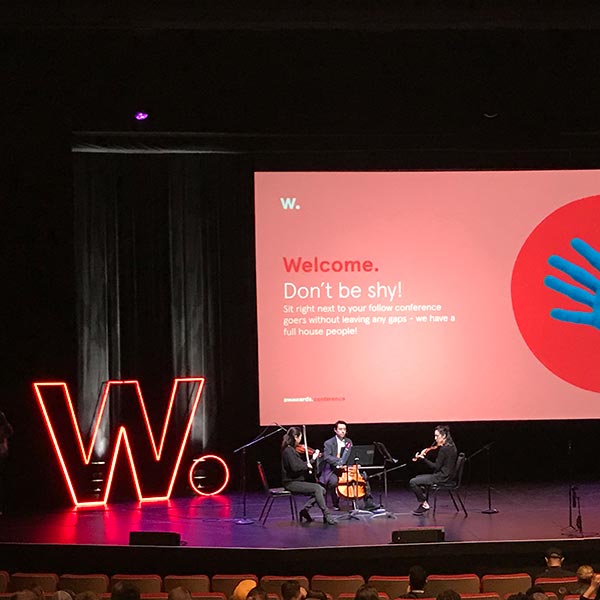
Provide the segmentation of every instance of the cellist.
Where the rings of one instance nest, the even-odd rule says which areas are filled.
[[[347,430],[347,423],[339,419],[334,425],[334,436],[324,442],[323,451],[323,465],[321,474],[319,479],[326,488],[331,497],[334,510],[339,510],[339,498],[336,491],[339,475],[344,466],[348,466],[352,447],[352,440],[346,436]],[[365,482],[364,508],[367,510],[373,510],[377,508],[373,501],[370,486],[368,482],[368,478],[363,474]]]

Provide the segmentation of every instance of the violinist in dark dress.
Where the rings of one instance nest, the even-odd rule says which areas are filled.
[[[434,431],[434,445],[416,454],[413,460],[424,463],[433,473],[414,476],[409,482],[409,486],[414,493],[419,503],[418,507],[412,513],[416,515],[424,515],[430,508],[427,498],[427,490],[433,484],[450,481],[454,477],[457,458],[457,450],[447,425],[438,425]],[[437,449],[437,456],[434,463],[426,455]]]
[[[297,427],[291,427],[284,435],[282,443],[281,463],[282,469],[282,483],[285,489],[295,494],[311,496],[299,514],[300,521],[312,522],[313,520],[308,510],[316,504],[323,513],[323,522],[328,525],[335,525],[336,521],[331,516],[325,502],[324,488],[320,484],[309,480],[313,478],[314,464],[321,452],[317,449],[313,451],[311,458],[307,461],[304,452],[300,453],[298,447],[302,439],[302,431]]]

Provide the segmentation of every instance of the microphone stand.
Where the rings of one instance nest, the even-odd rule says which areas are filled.
[[[570,483],[569,486],[569,496],[568,500],[569,508],[569,523],[567,527],[563,528],[562,535],[573,536],[583,536],[582,527],[582,523],[580,503],[580,498],[577,493],[578,488],[573,483],[573,469],[572,446],[572,441],[569,439],[567,453]],[[578,508],[578,514],[575,525],[573,523],[573,509]]]
[[[481,448],[469,456],[466,460],[470,461],[476,456],[482,452],[486,450],[487,460],[487,484],[488,504],[488,508],[481,511],[482,514],[495,514],[499,513],[499,509],[492,508],[491,501],[491,466],[490,449],[495,444],[494,440]]]
[[[234,450],[234,454],[241,452],[242,472],[241,480],[242,484],[243,508],[243,517],[234,520],[235,523],[243,525],[248,524],[253,524],[255,521],[247,516],[247,506],[246,471],[246,449],[272,436],[281,431],[285,431],[287,430],[276,423],[277,429],[265,434],[260,435],[246,444]]]
[[[573,496],[572,501],[572,505],[577,505],[576,527],[580,535],[583,536],[582,519],[581,512],[580,497],[577,493],[577,488],[573,486],[572,491]]]

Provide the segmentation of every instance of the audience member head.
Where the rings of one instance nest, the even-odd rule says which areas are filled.
[[[247,595],[246,600],[268,600],[267,592],[261,586],[256,586],[250,590]]]
[[[441,592],[436,596],[436,600],[461,600],[460,595],[459,593],[451,589],[448,589]]]
[[[527,595],[523,592],[517,592],[519,593],[512,594],[508,596],[506,600],[527,600]]]
[[[97,593],[93,591],[82,591],[84,592],[77,593],[74,598],[74,600],[99,600],[99,597]]]
[[[548,595],[547,597],[542,587],[538,585],[534,585],[525,592],[525,596],[527,600],[548,600]]]
[[[544,593],[543,588],[539,585],[534,585],[525,591],[525,596],[528,598],[532,598],[535,594],[540,593]]]
[[[578,583],[583,584],[589,584],[594,576],[594,570],[592,566],[588,565],[582,565],[577,568],[576,574],[578,581]]]
[[[379,600],[379,597],[377,589],[370,585],[367,584],[360,586],[357,590],[355,594],[355,600]]]
[[[193,600],[190,592],[186,587],[179,586],[170,590],[168,594],[168,600]]]
[[[302,589],[298,581],[296,580],[289,580],[283,582],[281,586],[281,594],[282,600],[300,600],[303,598]]]
[[[43,593],[43,589],[41,597],[40,597],[39,593],[31,589],[25,589],[27,590],[22,590],[14,593],[10,598],[10,600],[41,600],[44,598]]]
[[[564,560],[564,556],[561,549],[557,547],[549,547],[546,552],[545,556],[545,560],[548,567],[561,567]]]
[[[306,600],[328,600],[327,595],[326,593],[320,590],[316,590],[310,589],[307,592]]]
[[[256,587],[256,582],[252,579],[244,579],[238,583],[233,592],[230,600],[246,600],[248,594],[252,589]]]
[[[41,600],[45,600],[45,594],[44,589],[40,586],[38,585],[33,587],[29,589]]]
[[[415,565],[409,568],[409,583],[410,591],[423,591],[424,589],[427,578],[427,574],[425,570],[421,565]]]
[[[140,600],[140,592],[138,587],[132,583],[125,581],[119,581],[111,588],[111,600]]]

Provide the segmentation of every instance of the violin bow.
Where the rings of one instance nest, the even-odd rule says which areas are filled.
[[[305,455],[307,464],[310,471],[312,471],[312,464],[311,466],[308,450],[308,444],[306,432],[306,425],[302,425],[303,435],[304,441]]]

